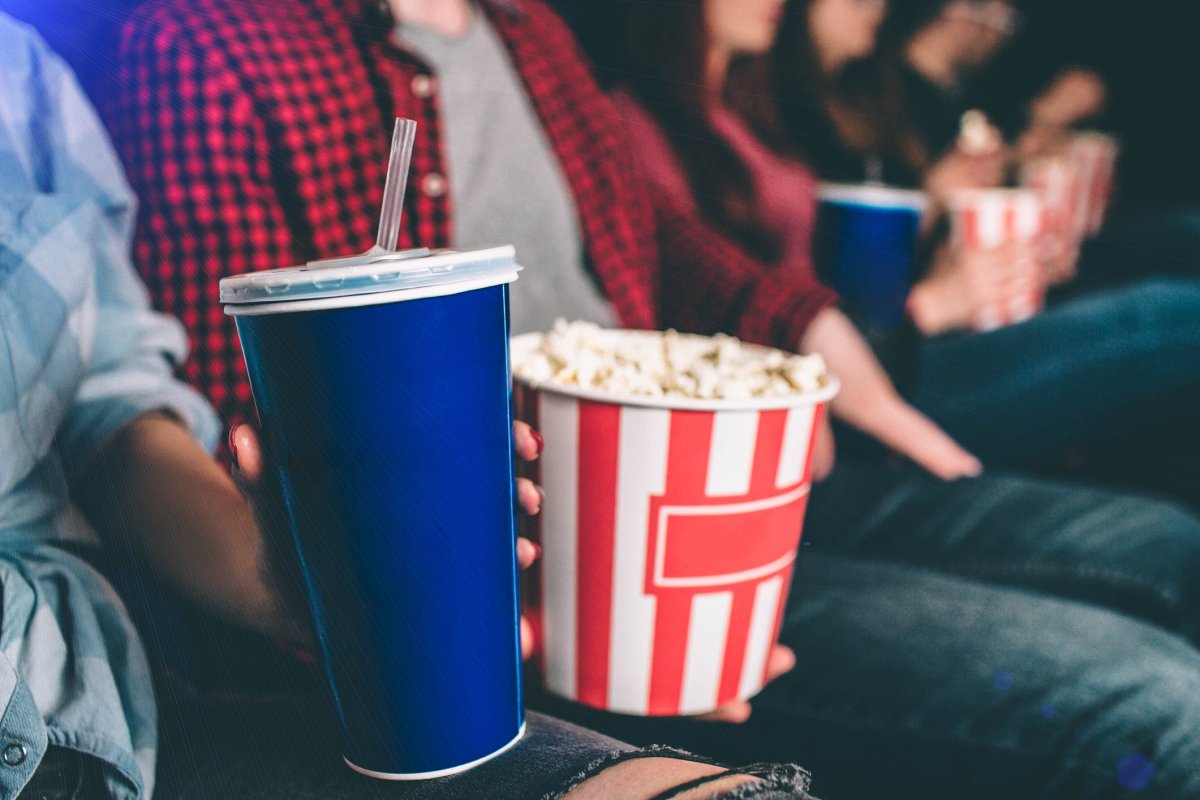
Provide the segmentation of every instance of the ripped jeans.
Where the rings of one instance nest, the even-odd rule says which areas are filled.
[[[638,748],[536,712],[527,714],[527,731],[523,740],[508,752],[467,772],[434,780],[397,783],[364,778],[341,765],[333,721],[317,717],[326,705],[318,696],[209,696],[180,702],[175,691],[162,697],[164,729],[156,800],[206,800],[210,798],[252,798],[256,800],[514,800],[556,800],[603,771],[627,760],[650,757],[673,758],[709,764],[710,760],[665,747]],[[757,764],[730,772],[760,777],[721,796],[730,800],[810,800],[808,772],[794,766]],[[659,796],[665,800],[686,784]]]

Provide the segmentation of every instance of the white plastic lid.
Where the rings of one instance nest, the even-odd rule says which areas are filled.
[[[820,186],[819,195],[822,201],[882,208],[908,209],[922,213],[928,204],[926,195],[921,191],[898,188],[881,184],[847,184],[825,183]]]
[[[477,285],[490,279],[501,283],[506,276],[511,280],[519,269],[515,261],[515,249],[511,244],[467,251],[419,249],[311,263],[301,266],[255,272],[225,278],[220,281],[220,299],[223,304],[234,305],[305,301],[410,290],[426,290],[461,283]]]

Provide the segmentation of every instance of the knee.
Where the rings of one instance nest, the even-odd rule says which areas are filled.
[[[1078,571],[1106,588],[1108,595],[1125,599],[1124,610],[1182,633],[1200,642],[1200,518],[1181,505],[1130,494],[1095,493],[1092,497],[1089,511],[1076,521],[1083,527],[1067,532],[1079,541],[1086,541],[1092,556],[1080,559]]]
[[[1111,666],[1124,680],[1096,699],[1095,707],[1103,709],[1092,724],[1081,724],[1074,738],[1083,739],[1098,731],[1087,729],[1093,726],[1104,731],[1107,746],[1087,759],[1096,775],[1107,783],[1107,790],[1146,791],[1154,797],[1200,797],[1200,741],[1195,734],[1200,728],[1200,663],[1193,650],[1179,658],[1156,658],[1132,651],[1128,660]],[[1102,791],[1094,796],[1109,796]]]
[[[1142,329],[1153,326],[1160,326],[1166,328],[1165,332],[1186,333],[1188,325],[1200,328],[1200,281],[1183,279],[1156,278],[1141,281],[1120,291],[1124,298],[1124,307],[1135,323]],[[1175,326],[1173,332],[1168,326]]]

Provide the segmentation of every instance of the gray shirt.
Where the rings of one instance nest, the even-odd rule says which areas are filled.
[[[464,248],[510,243],[515,246],[519,263],[525,268],[512,290],[512,333],[548,330],[556,318],[581,319],[609,326],[616,325],[614,313],[585,266],[583,239],[571,190],[502,41],[479,10],[473,8],[473,17],[464,36],[453,38],[402,22],[396,35],[400,44],[427,62],[436,75],[444,130],[445,151],[452,202],[454,246]]]

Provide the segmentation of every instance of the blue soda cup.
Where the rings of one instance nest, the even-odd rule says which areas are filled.
[[[427,779],[463,771],[506,751],[524,735],[520,666],[508,305],[509,285],[518,275],[512,246],[462,252],[417,251],[350,260],[351,266],[312,265],[243,275],[221,280],[221,300],[236,322],[262,427],[263,445],[286,512],[348,766],[368,776],[393,780]]]
[[[886,333],[894,329],[903,318],[908,293],[913,280],[920,217],[926,204],[923,193],[877,185],[824,184],[820,191],[821,202],[814,250],[818,269],[827,282],[855,306],[875,333]]]

